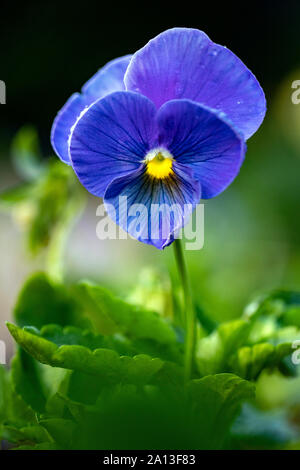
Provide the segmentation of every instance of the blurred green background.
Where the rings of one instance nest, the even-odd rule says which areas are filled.
[[[219,5],[202,2],[197,9],[191,5],[127,3],[109,5],[101,3],[86,2],[79,6],[72,2],[29,1],[22,4],[1,6],[0,32],[1,54],[0,79],[5,81],[7,89],[7,104],[0,107],[0,189],[4,190],[18,184],[18,177],[11,158],[11,141],[18,130],[25,124],[31,124],[37,129],[45,158],[53,154],[49,141],[50,128],[56,113],[72,93],[80,89],[83,83],[103,65],[112,58],[136,51],[159,32],[174,26],[186,26],[202,29],[216,42],[225,45],[238,55],[256,75],[266,93],[268,108],[266,119],[258,132],[248,143],[248,152],[240,174],[228,190],[213,200],[205,201],[205,244],[203,250],[186,253],[193,276],[194,292],[200,303],[215,319],[227,319],[239,316],[245,304],[255,295],[275,287],[300,288],[300,224],[299,220],[300,130],[300,106],[291,103],[292,81],[300,80],[299,1],[225,2]],[[87,208],[77,223],[68,242],[66,257],[66,271],[69,280],[88,277],[99,281],[126,295],[145,274],[146,265],[156,269],[167,279],[169,270],[173,269],[172,247],[162,252],[133,240],[99,241],[96,237],[96,208],[100,201],[90,195]],[[10,213],[0,213],[0,339],[9,340],[3,320],[8,320],[18,291],[28,273],[43,265],[40,257],[33,259],[27,254],[21,229]]]

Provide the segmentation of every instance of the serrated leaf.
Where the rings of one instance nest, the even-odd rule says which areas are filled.
[[[34,330],[28,331],[11,324],[7,324],[8,328],[13,337],[21,347],[36,359],[41,362],[52,366],[81,371],[89,374],[101,376],[107,383],[148,383],[152,378],[163,366],[163,362],[159,358],[154,359],[144,355],[138,355],[133,357],[121,356],[113,350],[101,348],[92,350],[85,346],[77,345],[58,345],[42,337],[43,331]]]
[[[54,343],[58,346],[67,345],[75,345],[84,346],[92,350],[101,348],[112,349],[123,355],[134,355],[134,350],[126,340],[119,336],[118,337],[112,336],[106,336],[95,334],[91,331],[71,326],[62,327],[61,325],[53,324],[42,326],[40,333],[38,328],[25,326],[24,330],[41,336],[49,341]]]
[[[255,388],[253,384],[240,378],[232,374],[219,374],[215,375],[210,375],[197,380],[193,380],[189,386],[189,399],[192,404],[191,409],[191,418],[199,423],[200,434],[199,439],[199,447],[207,449],[218,449],[222,448],[229,437],[229,433],[231,425],[242,403],[253,398],[255,394]]]
[[[251,326],[249,322],[244,320],[236,320],[231,322],[225,323],[219,326],[218,329],[208,336],[200,339],[196,346],[196,361],[199,372],[203,376],[227,371],[226,365],[228,359],[234,351],[243,345],[247,340]]]
[[[145,339],[129,339],[130,344],[137,355],[138,352],[155,357],[159,357],[164,360],[174,362],[178,364],[183,364],[184,358],[184,342],[172,343],[169,344],[157,342],[155,340]]]
[[[120,332],[132,338],[151,339],[161,343],[172,343],[176,341],[176,337],[175,332],[169,323],[162,317],[155,312],[149,311],[128,303],[116,297],[106,289],[102,287],[86,281],[79,284],[80,291],[89,302],[88,312],[98,331],[105,334],[115,332]]]
[[[263,369],[277,366],[284,357],[292,353],[291,343],[282,343],[275,346],[269,343],[262,343],[251,346],[248,346],[241,348],[230,358],[229,362],[232,368],[232,371],[241,377],[250,380],[255,380]]]

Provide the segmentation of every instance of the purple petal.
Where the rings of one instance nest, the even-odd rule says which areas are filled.
[[[97,99],[116,91],[120,91],[125,90],[124,80],[124,76],[129,63],[131,59],[132,55],[127,55],[122,57],[115,59],[109,62],[96,73],[82,88],[82,93],[87,95],[92,96]]]
[[[258,82],[254,76],[236,55],[226,48],[212,42],[204,32],[195,29],[181,28],[173,28],[162,33],[152,40],[143,48],[134,54],[126,72],[124,80],[126,89],[139,92],[153,101],[158,108],[167,101],[174,99],[189,99],[218,110],[224,112],[233,123],[243,134],[247,140],[258,128],[262,122],[266,111],[266,106],[264,94]]]
[[[107,212],[114,221],[133,237],[144,243],[152,245],[161,250],[170,244],[181,227],[187,223],[193,210],[200,199],[200,183],[193,179],[191,170],[175,162],[173,166],[174,172],[172,177],[164,179],[154,179],[148,176],[144,164],[136,171],[126,176],[114,180],[108,187],[104,196],[104,200]]]
[[[55,152],[60,159],[65,163],[70,164],[70,161],[68,153],[68,139],[70,132],[71,128],[82,111],[88,104],[85,96],[78,93],[76,93],[71,96],[57,115],[53,123],[51,131],[51,140],[52,146]]]
[[[215,111],[188,100],[173,100],[162,106],[158,112],[157,119],[159,130],[158,143],[169,150],[178,163],[185,167],[191,168],[195,178],[201,182],[202,198],[211,198],[223,191],[233,180],[237,175],[243,160],[246,149],[243,139],[234,128]]]
[[[115,92],[99,100],[91,105],[78,121],[71,134],[69,151],[73,167],[79,179],[88,191],[97,196],[102,197],[109,183],[115,178],[130,173],[139,167],[150,147],[153,140],[156,108],[146,97],[132,92]]]
[[[123,78],[132,55],[128,55],[111,61],[102,68],[82,87],[82,93],[76,93],[72,95],[57,115],[54,121],[51,132],[51,143],[56,153],[64,163],[70,164],[68,152],[68,138],[72,127],[83,110],[92,103],[108,94],[116,91],[120,91],[125,89]]]

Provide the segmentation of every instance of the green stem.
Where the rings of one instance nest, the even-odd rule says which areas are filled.
[[[196,321],[193,302],[192,298],[192,294],[190,285],[183,251],[181,241],[180,239],[176,239],[173,244],[174,248],[175,257],[179,274],[184,296],[185,318],[186,335],[185,344],[185,361],[184,365],[185,377],[185,381],[186,383],[190,380],[191,376],[194,357],[195,340],[196,332]]]

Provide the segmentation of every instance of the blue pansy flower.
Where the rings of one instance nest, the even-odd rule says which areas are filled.
[[[264,118],[266,107],[264,94],[257,80],[238,57],[226,48],[212,42],[204,32],[195,29],[175,28],[163,32],[134,54],[123,57],[110,62],[85,84],[81,92],[71,96],[54,121],[51,138],[53,147],[62,161],[72,166],[82,184],[90,193],[103,198],[110,216],[124,229],[141,241],[163,248],[172,242],[177,232],[188,220],[191,213],[201,198],[211,198],[224,191],[237,175],[243,161],[246,149],[245,141],[257,130]],[[132,213],[132,207],[141,207],[138,231]],[[167,215],[170,219],[167,231],[162,227]],[[152,205],[160,210],[150,217]],[[171,213],[167,214],[171,206],[175,208]]]

